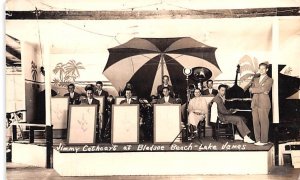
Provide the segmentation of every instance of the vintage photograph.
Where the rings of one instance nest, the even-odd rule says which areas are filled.
[[[4,35],[6,63],[5,69],[6,151],[6,167],[7,179],[63,179],[67,177],[78,179],[100,178],[107,179],[183,179],[187,178],[196,179],[240,179],[246,176],[250,179],[300,179],[300,67],[299,63],[300,51],[300,0],[275,1],[269,0],[263,1],[217,0],[160,0],[134,1],[120,0],[110,1],[28,0],[24,1],[8,0],[5,4],[5,31]]]

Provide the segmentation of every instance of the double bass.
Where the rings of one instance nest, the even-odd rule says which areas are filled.
[[[225,106],[229,109],[238,109],[237,114],[245,117],[248,119],[252,119],[251,112],[251,97],[250,99],[247,91],[245,92],[237,83],[238,74],[240,73],[240,65],[237,65],[236,73],[235,77],[235,81],[233,86],[227,89],[226,93],[226,97]]]

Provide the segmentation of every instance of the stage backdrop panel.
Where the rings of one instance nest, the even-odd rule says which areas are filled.
[[[67,129],[68,107],[68,97],[54,97],[52,98],[51,99],[51,114],[53,129]]]
[[[97,105],[70,105],[69,114],[68,132],[68,136],[67,143],[70,144],[95,144],[96,128]]]
[[[111,130],[112,136],[112,144],[116,144],[118,143],[120,144],[125,143],[138,144],[139,142],[139,105],[131,105],[125,104],[127,105],[113,105],[112,114],[112,132]]]
[[[180,104],[155,104],[154,107],[154,142],[155,144],[160,143],[171,143],[179,133],[180,132],[181,118],[181,108]],[[177,139],[175,142],[179,142],[181,141]]]

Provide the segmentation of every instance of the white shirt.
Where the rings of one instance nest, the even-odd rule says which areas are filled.
[[[165,102],[169,102],[169,96],[165,97],[164,98]]]
[[[102,90],[100,91],[98,91],[98,95],[100,96],[102,92]]]
[[[264,78],[266,75],[265,73],[265,75],[261,75],[259,79],[259,83],[261,83],[261,82]]]
[[[130,104],[131,100],[132,99],[127,99],[127,103]]]
[[[74,92],[72,92],[71,94],[70,92],[70,97],[73,98],[74,96]]]
[[[212,94],[212,89],[207,89],[209,90],[209,94]]]
[[[91,104],[92,104],[92,99],[88,99],[88,103]]]

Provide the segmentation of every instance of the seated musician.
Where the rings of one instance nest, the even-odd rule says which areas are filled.
[[[188,105],[188,111],[189,113],[188,118],[188,122],[192,138],[196,135],[194,134],[197,133],[197,127],[199,122],[204,120],[208,112],[207,104],[205,99],[200,96],[201,94],[201,93],[200,89],[196,88],[194,91],[194,98],[190,100],[189,104]]]
[[[86,94],[87,98],[81,100],[81,104],[86,105],[97,105],[97,109],[96,109],[98,113],[97,114],[97,129],[96,131],[97,133],[96,138],[97,136],[97,141],[100,141],[99,122],[100,124],[99,119],[99,115],[100,101],[96,99],[93,97],[94,91],[93,87],[92,86],[88,86],[87,88],[86,86]]]
[[[220,121],[227,123],[231,123],[237,126],[237,128],[239,132],[242,136],[243,137],[243,141],[247,143],[254,143],[254,141],[253,140],[249,138],[248,133],[249,135],[250,131],[245,123],[246,120],[243,116],[231,115],[238,111],[236,110],[231,109],[229,110],[227,109],[224,104],[225,100],[225,95],[227,87],[226,85],[222,84],[218,86],[218,95],[213,98],[212,102],[215,102],[217,105],[218,115],[220,119]]]
[[[170,89],[167,87],[163,87],[162,91],[163,95],[163,97],[159,99],[158,99],[157,103],[160,104],[176,104],[176,100],[170,96]]]
[[[137,96],[137,94],[131,82],[127,82],[124,89],[120,94],[120,96],[126,96],[126,90],[130,89],[131,91],[132,96]]]
[[[68,87],[68,93],[64,94],[64,97],[69,97],[69,104],[78,104],[80,103],[79,98],[80,98],[80,94],[79,94],[73,90],[75,90],[75,85],[73,84],[69,84]]]
[[[163,97],[163,89],[164,87],[168,87],[169,88],[171,97],[175,97],[173,96],[174,94],[173,88],[170,84],[169,86],[169,76],[165,75],[162,77],[163,84],[158,86],[157,89],[157,96],[159,96],[159,98]]]
[[[215,89],[213,89],[213,81],[211,80],[209,80],[206,82],[207,86],[207,90],[206,88],[203,92],[203,95],[214,96],[216,96],[218,93],[219,92]]]
[[[136,100],[132,98],[132,90],[130,89],[125,89],[125,97],[126,99],[121,101],[120,104],[137,104],[140,103]]]

